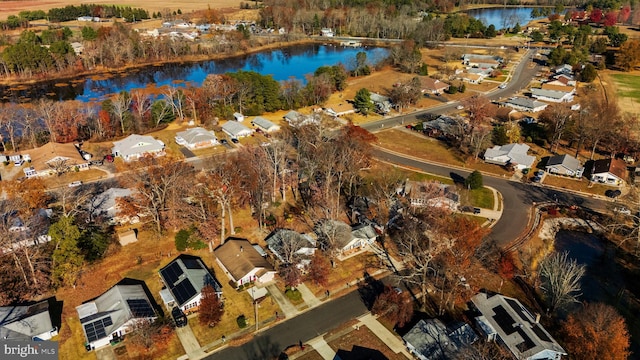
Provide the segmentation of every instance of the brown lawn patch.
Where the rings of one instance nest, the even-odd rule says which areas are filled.
[[[546,185],[550,185],[566,189],[580,191],[588,193],[600,195],[604,195],[605,191],[610,189],[614,189],[616,188],[600,184],[591,184],[586,178],[577,179],[559,176],[551,175],[547,174],[542,182]]]
[[[97,180],[106,178],[108,174],[104,171],[97,168],[93,168],[83,171],[77,171],[79,172],[72,171],[65,173],[59,176],[48,176],[42,178],[47,188],[65,187],[70,183],[76,181],[81,181],[85,182]]]
[[[335,266],[329,273],[328,285],[324,287],[309,281],[306,283],[310,290],[319,298],[324,298],[326,289],[330,290],[331,294],[336,292],[345,288],[347,283],[358,279],[363,280],[365,271],[370,274],[383,267],[380,260],[377,256],[369,252],[366,252],[342,261],[334,260]]]
[[[402,130],[395,129],[393,130],[388,130],[376,133],[379,145],[385,148],[405,154],[410,154],[413,156],[430,160],[463,167],[464,163],[461,158],[452,153],[450,149],[437,140],[414,132],[409,132]]]
[[[365,326],[360,326],[358,330],[354,330],[344,335],[337,339],[328,342],[329,346],[335,351],[343,350],[348,352],[353,351],[355,346],[368,348],[369,349],[377,350],[381,352],[390,360],[404,360],[406,359],[404,355],[395,353],[381,340],[370,330]]]

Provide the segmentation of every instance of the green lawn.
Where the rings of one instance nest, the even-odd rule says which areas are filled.
[[[465,205],[483,208],[489,209],[493,209],[494,205],[494,199],[493,192],[488,189],[483,187],[483,188],[467,191],[462,194],[462,201],[463,205]]]
[[[626,74],[611,74],[618,86],[618,95],[622,97],[627,97],[632,98],[640,102],[640,76],[634,76]]]

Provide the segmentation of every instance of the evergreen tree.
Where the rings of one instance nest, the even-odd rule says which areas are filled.
[[[49,234],[55,247],[52,257],[53,266],[52,267],[52,278],[54,286],[74,286],[78,275],[84,261],[84,257],[79,246],[79,240],[82,235],[81,231],[74,223],[74,217],[62,217],[56,223],[52,224],[49,230]]]
[[[481,173],[477,170],[474,170],[465,180],[465,186],[469,189],[475,190],[483,187],[483,178]]]
[[[361,88],[356,94],[354,98],[354,102],[353,104],[355,109],[362,114],[366,116],[375,109],[373,102],[371,101],[370,94],[369,90],[365,88]]]

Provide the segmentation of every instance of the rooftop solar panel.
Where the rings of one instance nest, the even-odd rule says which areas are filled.
[[[195,289],[191,283],[188,279],[185,279],[180,282],[173,288],[171,289],[173,294],[177,301],[180,306],[187,302],[190,299],[197,293]]]
[[[137,318],[149,318],[154,316],[154,311],[146,300],[142,299],[127,299],[127,303],[133,316]]]
[[[174,262],[168,266],[162,270],[161,269],[161,274],[162,276],[168,284],[166,285],[170,286],[174,285],[178,280],[179,278],[183,273],[183,272],[178,263]]]
[[[110,326],[113,324],[110,316],[90,323],[85,324],[84,327],[87,338],[89,342],[92,342],[107,336],[105,328],[106,326]]]
[[[203,269],[203,267],[201,264],[201,262],[195,259],[182,259],[183,263],[187,269]]]
[[[493,318],[497,324],[503,331],[507,336],[515,332],[514,325],[514,321],[503,306],[499,305],[492,309],[495,314]]]

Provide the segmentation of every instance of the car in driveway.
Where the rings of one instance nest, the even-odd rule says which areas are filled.
[[[605,191],[605,196],[609,197],[614,199],[620,196],[621,195],[621,191],[616,189],[617,190],[610,189]]]
[[[84,183],[81,181],[74,181],[70,183],[67,185],[70,187],[78,187],[82,185]]]
[[[464,109],[464,106],[463,105],[459,105],[455,107],[457,108],[456,109],[460,110]]]
[[[183,327],[187,325],[188,323],[187,317],[184,313],[180,308],[176,306],[172,309],[171,313],[172,317],[174,320],[176,327]]]
[[[479,214],[481,213],[481,209],[480,208],[474,207],[473,210],[473,214]]]
[[[631,211],[628,208],[624,207],[616,207],[615,209],[614,207],[614,212],[624,215],[631,215]]]

